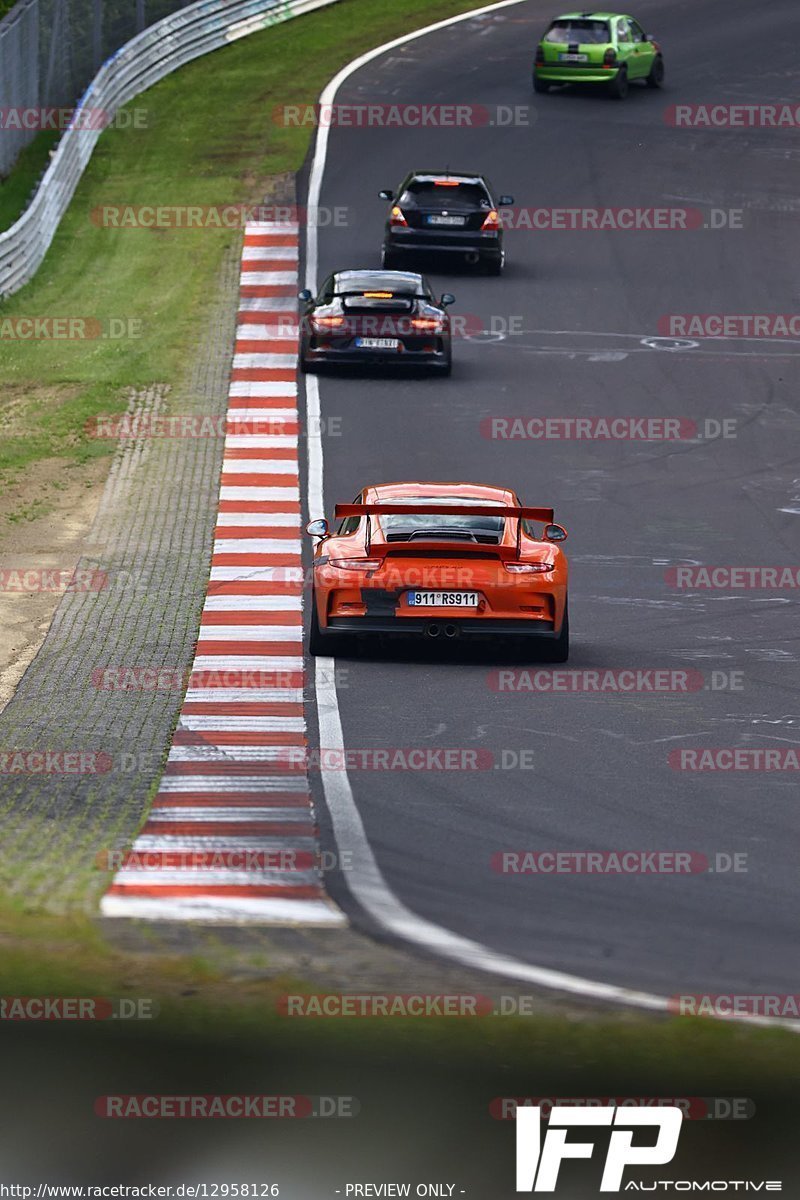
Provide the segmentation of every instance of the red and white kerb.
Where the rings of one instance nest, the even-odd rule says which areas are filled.
[[[164,774],[149,817],[101,903],[104,916],[230,922],[345,924],[343,914],[326,898],[316,863],[318,842],[308,778],[296,748],[305,746],[303,632],[296,360],[297,346],[298,225],[252,222],[245,230],[236,343],[230,386],[227,429],[210,579],[191,676]]]

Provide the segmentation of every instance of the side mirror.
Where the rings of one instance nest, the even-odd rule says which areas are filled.
[[[649,43],[654,41],[654,36],[648,33],[643,34],[642,42]]]
[[[551,542],[561,542],[567,539],[568,535],[566,529],[562,526],[558,524],[548,524],[544,530],[544,539]]]
[[[327,520],[323,518],[310,521],[306,526],[306,533],[310,536],[324,538],[329,536],[329,525]]]
[[[384,189],[379,192],[379,197],[386,201],[392,201],[394,198],[394,194],[392,190],[388,189]]]
[[[513,205],[514,201],[513,195],[501,195],[499,199],[499,205],[502,207]]]
[[[312,292],[309,289],[302,289],[298,294],[298,299],[302,302],[307,303],[313,300]]]
[[[443,293],[440,300],[440,307],[447,307],[455,303],[455,296],[450,293]]]

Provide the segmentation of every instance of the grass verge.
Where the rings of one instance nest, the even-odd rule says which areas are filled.
[[[138,1042],[213,1038],[215,1031],[224,1031],[225,1045],[238,1044],[243,1051],[280,1042],[285,1052],[294,1042],[308,1054],[315,1044],[330,1043],[366,1060],[380,1047],[382,1055],[412,1053],[457,1062],[466,1054],[474,1065],[484,1059],[487,1068],[512,1060],[538,1080],[552,1076],[563,1089],[571,1077],[598,1076],[606,1085],[638,1072],[656,1078],[663,1094],[684,1095],[690,1086],[735,1095],[752,1080],[775,1095],[792,1092],[800,1067],[800,1041],[795,1034],[779,1029],[765,1030],[701,1019],[652,1019],[628,1012],[577,1020],[539,1013],[534,1017],[478,1017],[470,1019],[287,1019],[276,1014],[277,999],[287,992],[315,992],[314,983],[285,976],[238,977],[235,984],[201,955],[171,955],[156,948],[153,954],[123,952],[110,946],[97,926],[85,918],[30,914],[6,899],[0,905],[0,995],[154,998],[158,1007],[157,1019],[131,1022],[127,1027]],[[492,994],[512,989],[487,984],[485,990]],[[360,980],[359,992],[376,990]],[[404,991],[414,990],[407,979]]]

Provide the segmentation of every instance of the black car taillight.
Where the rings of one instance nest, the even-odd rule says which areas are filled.
[[[603,62],[605,66],[612,66],[616,65],[617,59],[616,51],[610,47],[605,52]]]
[[[543,48],[541,45],[537,47],[535,58],[536,65],[543,65],[545,61],[545,57]]]
[[[340,316],[320,316],[312,315],[311,320],[311,324],[314,329],[326,332],[329,330],[341,327],[344,323],[344,317]]]

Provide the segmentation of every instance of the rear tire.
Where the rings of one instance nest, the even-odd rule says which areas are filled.
[[[311,614],[308,647],[309,653],[313,657],[325,655],[326,651],[322,641],[322,635],[320,630],[315,595],[312,591],[311,604]]]
[[[550,90],[550,84],[539,79],[534,72],[533,79],[533,89],[536,94],[547,94]]]
[[[437,363],[432,365],[430,369],[435,376],[444,377],[449,377],[452,372],[452,356],[450,355],[444,363]]]
[[[354,639],[346,634],[323,634],[319,622],[316,600],[316,594],[312,590],[311,599],[311,612],[308,645],[309,655],[313,657],[342,655],[352,651],[354,647]]]
[[[541,660],[545,662],[560,663],[568,661],[569,655],[569,622],[568,605],[566,602],[561,630],[557,639],[546,644]]]
[[[504,266],[504,255],[501,254],[498,258],[491,258],[486,260],[484,264],[484,270],[487,276],[501,276]]]
[[[613,99],[622,100],[627,98],[629,90],[629,83],[627,71],[626,67],[621,67],[618,71],[616,76],[609,84],[609,94]]]
[[[317,367],[316,363],[308,358],[306,354],[307,346],[307,341],[305,337],[301,339],[298,349],[298,369],[303,374],[316,373]]]
[[[654,60],[646,80],[648,87],[655,89],[663,87],[665,72],[663,58],[659,55]]]
[[[395,270],[400,269],[400,259],[397,253],[389,250],[383,245],[381,252],[381,267],[387,270]]]

